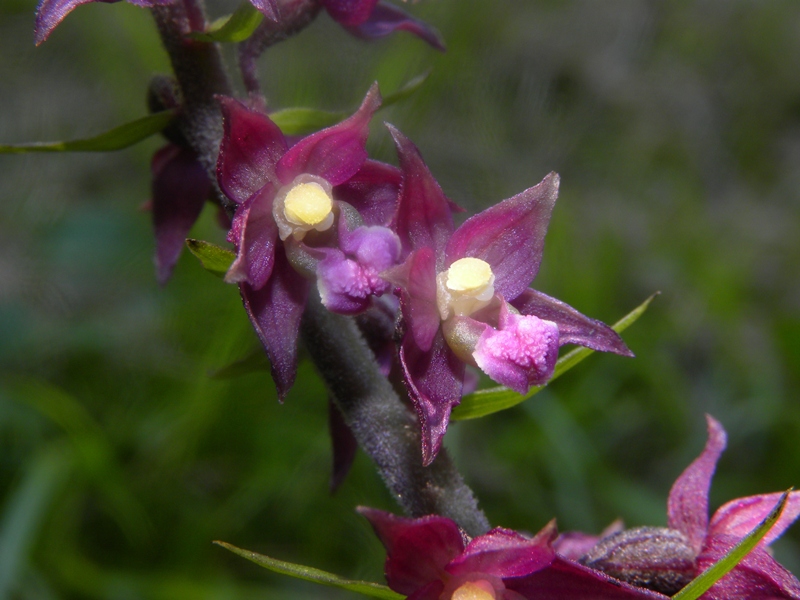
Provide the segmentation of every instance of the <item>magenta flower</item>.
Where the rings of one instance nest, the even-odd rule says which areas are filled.
[[[533,538],[527,538],[511,530],[498,528],[470,540],[451,519],[434,515],[416,519],[400,517],[374,509],[360,507],[359,511],[369,520],[387,550],[385,573],[389,588],[414,600],[624,600],[639,599],[666,600],[666,596],[619,582],[604,574],[558,556],[553,549],[552,542],[557,533],[552,522]]]
[[[428,465],[438,452],[453,406],[460,402],[466,364],[477,366],[494,380],[524,394],[531,385],[543,385],[552,375],[560,345],[572,343],[628,356],[632,355],[619,336],[605,324],[587,317],[567,305],[528,287],[538,272],[546,230],[558,190],[559,176],[550,173],[541,183],[466,220],[458,229],[454,228],[452,216],[453,207],[425,165],[415,145],[390,126],[398,151],[403,177],[398,211],[394,225],[403,245],[404,264],[383,274],[400,288],[403,316],[408,329],[401,346],[400,357],[407,386],[421,424],[423,461]]]
[[[383,284],[375,279],[376,270],[394,263],[385,256],[391,253],[391,232],[375,229],[394,212],[399,174],[395,168],[368,160],[365,148],[371,116],[381,104],[377,86],[373,86],[354,115],[342,122],[300,140],[291,148],[278,127],[264,114],[228,97],[221,100],[225,128],[217,168],[220,187],[238,205],[228,239],[237,246],[237,257],[225,277],[228,282],[239,283],[245,307],[270,360],[273,377],[281,397],[291,388],[296,372],[298,331],[309,288],[309,279],[321,270],[321,290],[333,305],[360,302],[368,292],[381,293]],[[365,249],[378,247],[385,251],[383,255],[365,255]],[[348,304],[346,312],[356,311]]]
[[[40,44],[46,40],[52,32],[72,10],[81,5],[93,2],[113,3],[120,0],[41,0],[37,8],[34,32],[36,46]],[[175,0],[125,0],[128,2],[137,6],[146,7],[169,4]]]
[[[628,582],[670,594],[674,593],[721,558],[756,527],[778,503],[781,493],[766,494],[736,499],[720,507],[709,520],[708,493],[717,462],[726,444],[726,433],[717,421],[708,415],[708,440],[702,453],[677,479],[670,492],[668,502],[668,528],[644,527],[617,532],[602,539],[590,549],[575,544],[575,535],[555,542],[556,551],[574,559],[581,550],[587,551],[579,560],[586,565]],[[792,492],[779,520],[755,548],[730,572],[721,579],[702,596],[702,600],[749,600],[800,599],[800,581],[772,558],[767,546],[784,532],[800,514],[800,492]]]

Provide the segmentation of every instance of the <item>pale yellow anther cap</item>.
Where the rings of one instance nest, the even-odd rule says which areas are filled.
[[[312,227],[321,223],[330,215],[332,208],[332,200],[322,186],[314,182],[307,182],[294,186],[287,194],[284,201],[284,212],[287,219],[294,224]]]
[[[495,594],[487,589],[488,586],[480,585],[481,583],[467,582],[455,590],[452,596],[452,600],[495,600]]]
[[[493,283],[493,274],[490,265],[486,262],[480,259],[472,257],[465,257],[454,262],[447,271],[447,278],[446,285],[450,290],[460,292],[476,292]]]

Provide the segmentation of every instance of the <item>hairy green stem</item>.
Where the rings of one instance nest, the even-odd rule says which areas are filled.
[[[313,293],[305,313],[301,331],[307,349],[329,389],[333,398],[360,445],[372,459],[388,488],[405,512],[414,517],[437,514],[454,519],[471,537],[489,530],[488,520],[477,504],[477,500],[444,449],[429,467],[422,467],[420,427],[414,414],[399,398],[389,381],[380,372],[372,354],[352,319],[331,313],[324,308]]]

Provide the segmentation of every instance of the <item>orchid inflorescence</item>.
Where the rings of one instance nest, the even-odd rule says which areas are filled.
[[[733,500],[708,519],[708,490],[726,438],[721,425],[709,416],[707,447],[676,481],[668,498],[668,526],[626,529],[616,523],[599,536],[575,532],[559,534],[553,521],[533,536],[501,528],[492,529],[441,447],[453,410],[474,387],[476,371],[521,396],[553,378],[563,344],[633,357],[616,330],[531,287],[541,265],[545,238],[561,179],[551,172],[537,184],[457,224],[462,209],[443,192],[415,144],[393,125],[386,124],[396,149],[398,167],[370,158],[366,146],[372,120],[383,102],[376,82],[351,117],[303,136],[286,135],[260,95],[248,64],[268,46],[297,32],[323,9],[350,33],[369,40],[404,29],[441,51],[444,42],[433,28],[383,0],[249,0],[244,9],[259,12],[250,38],[240,49],[242,74],[251,95],[244,100],[233,97],[214,45],[196,35],[210,32],[197,0],[127,0],[152,9],[176,71],[177,81],[155,78],[150,90],[151,109],[175,111],[177,117],[163,132],[169,142],[152,158],[152,210],[156,239],[156,276],[162,284],[169,279],[188,234],[208,199],[216,203],[231,246],[223,280],[238,287],[246,312],[267,356],[279,398],[284,399],[296,381],[299,339],[324,341],[326,350],[310,352],[331,392],[333,437],[340,470],[346,471],[354,438],[371,455],[388,485],[410,516],[400,517],[376,509],[360,508],[387,549],[386,577],[391,590],[414,600],[508,600],[665,598],[679,592],[758,530],[763,539],[702,597],[711,600],[735,598],[800,598],[800,582],[771,557],[767,547],[800,515],[800,494],[771,494]],[[73,8],[94,0],[40,0],[34,38],[41,44]],[[367,360],[354,365],[348,356],[360,357],[367,346]],[[777,504],[779,514],[764,526]]]

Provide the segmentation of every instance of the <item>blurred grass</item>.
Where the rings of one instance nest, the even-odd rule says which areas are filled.
[[[416,94],[381,115],[415,140],[447,194],[472,212],[530,186],[554,169],[562,175],[561,197],[554,213],[537,287],[594,317],[611,322],[656,289],[663,295],[625,336],[637,359],[597,356],[516,409],[453,427],[446,440],[494,523],[534,531],[556,515],[562,528],[598,531],[617,516],[632,525],[665,523],[665,497],[676,475],[697,455],[705,439],[703,412],[710,412],[726,425],[730,441],[712,489],[712,505],[748,494],[785,489],[800,482],[798,387],[800,383],[800,80],[795,67],[800,61],[800,10],[795,3],[683,3],[499,0],[436,0],[407,7],[442,30],[450,52],[441,56],[405,35],[371,45],[352,39],[323,15],[303,34],[270,50],[262,63],[266,89],[273,107],[310,106],[336,111],[353,108],[374,79],[389,91],[432,66],[430,78]],[[234,289],[208,274],[187,254],[164,290],[154,284],[149,216],[137,209],[149,195],[148,160],[160,142],[154,139],[124,152],[105,155],[0,156],[0,546],[0,586],[10,598],[343,598],[343,594],[269,575],[211,545],[214,539],[355,578],[379,580],[384,553],[368,528],[352,511],[357,503],[395,509],[364,455],[335,498],[327,494],[329,458],[323,390],[307,364],[285,404],[279,406],[266,373],[219,381],[208,374],[248,354],[256,344]],[[140,117],[149,76],[169,69],[147,12],[124,3],[81,6],[36,50],[32,43],[33,1],[16,0],[0,5],[0,142],[75,138]],[[800,569],[800,531],[791,531],[777,545],[777,558],[796,572]],[[369,146],[376,156],[395,163],[391,141],[378,122]],[[223,243],[210,210],[191,235]]]

